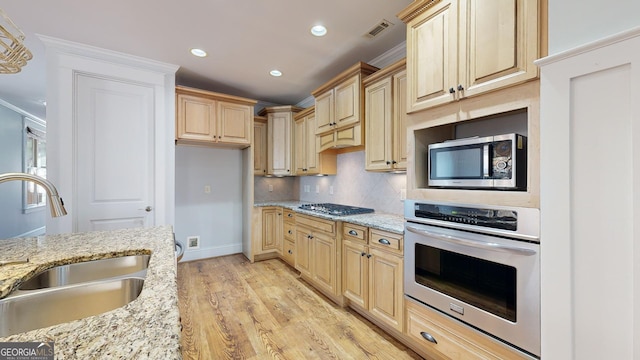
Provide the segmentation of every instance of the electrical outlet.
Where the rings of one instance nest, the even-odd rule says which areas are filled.
[[[318,193],[320,192],[320,187],[321,186],[317,185],[315,187],[315,192]]]
[[[334,190],[333,186],[329,186],[329,194],[332,195],[334,194]]]
[[[270,184],[268,186],[268,191],[271,192],[273,191],[273,186],[274,185]]]
[[[401,189],[400,192],[400,200],[403,201],[406,199],[406,189]]]
[[[208,194],[211,193],[211,189],[210,185],[205,185],[204,188],[204,193]]]
[[[187,248],[190,249],[198,249],[200,244],[200,236],[188,236],[187,239]]]
[[[304,185],[304,191],[305,193],[309,193],[310,191],[310,185]]]

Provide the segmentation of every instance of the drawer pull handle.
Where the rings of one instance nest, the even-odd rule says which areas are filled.
[[[378,240],[378,242],[384,245],[391,245],[390,241],[386,239],[382,238]]]
[[[287,216],[291,218],[292,216],[293,218],[293,214],[292,213],[288,213]]]
[[[430,342],[437,344],[437,342],[435,338],[430,334],[426,332],[423,331],[420,333],[423,338]]]
[[[353,230],[349,230],[348,234],[354,236],[358,236],[358,235],[357,231]]]

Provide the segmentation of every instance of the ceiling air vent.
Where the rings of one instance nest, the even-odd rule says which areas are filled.
[[[376,24],[366,35],[367,37],[372,38],[376,37],[382,34],[387,30],[393,26],[394,24],[388,21],[383,19],[380,23]]]

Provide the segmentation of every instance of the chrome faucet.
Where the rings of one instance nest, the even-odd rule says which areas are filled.
[[[19,181],[29,181],[37,184],[43,187],[47,193],[50,206],[51,216],[56,217],[63,216],[67,214],[64,204],[55,187],[51,182],[41,177],[34,175],[23,173],[7,173],[3,174],[0,174],[0,183],[16,180]]]

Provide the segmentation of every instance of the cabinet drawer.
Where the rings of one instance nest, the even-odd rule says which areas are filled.
[[[366,243],[368,239],[368,228],[363,226],[348,223],[344,223],[343,228],[343,239],[348,240],[357,241]]]
[[[291,241],[295,241],[295,234],[296,228],[295,223],[291,224],[293,223],[284,222],[283,226],[285,239],[287,239]]]
[[[284,242],[284,246],[282,256],[283,260],[286,262],[290,265],[295,267],[295,242],[290,240],[285,240]]]
[[[284,222],[295,222],[296,217],[296,213],[293,210],[285,208],[283,211],[284,211],[284,218],[283,216]]]
[[[518,359],[532,359],[518,352],[459,322],[437,313],[424,305],[405,299],[406,319],[406,333],[418,346],[427,353],[429,358],[440,359]],[[436,343],[427,339],[430,338],[438,343]]]
[[[296,218],[296,224],[302,224],[312,229],[335,235],[336,233],[336,222],[334,221],[326,220],[298,214]]]
[[[369,242],[370,246],[375,247],[381,249],[385,249],[396,253],[403,254],[403,236],[399,234],[389,232],[375,229],[370,229],[370,233]]]

